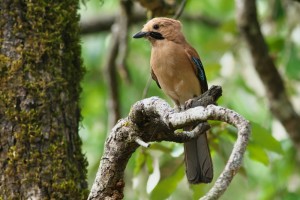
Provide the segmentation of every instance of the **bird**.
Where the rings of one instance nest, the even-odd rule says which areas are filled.
[[[133,35],[134,39],[145,38],[151,42],[151,55],[150,62],[152,79],[156,82],[158,87],[161,88],[164,93],[172,99],[176,107],[180,109],[184,107],[186,101],[198,96],[208,90],[208,85],[203,65],[197,52],[186,40],[182,32],[182,25],[179,20],[163,17],[157,17],[148,21],[139,32]],[[209,183],[213,180],[213,165],[207,138],[207,134],[203,133],[198,138],[185,143],[184,144],[184,148],[186,172],[187,179],[190,184]]]

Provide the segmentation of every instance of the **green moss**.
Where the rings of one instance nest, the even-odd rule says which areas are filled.
[[[0,45],[3,46],[7,40],[14,41],[12,46],[7,46],[7,52],[0,52],[0,76],[1,80],[0,91],[0,114],[2,123],[6,125],[1,131],[1,144],[5,144],[1,152],[1,163],[6,162],[5,167],[0,173],[5,175],[5,179],[1,186],[0,196],[9,199],[15,199],[15,188],[19,190],[20,199],[26,197],[28,188],[39,188],[42,192],[43,198],[64,199],[85,199],[87,195],[86,170],[87,162],[81,151],[81,143],[78,133],[78,123],[80,119],[78,101],[81,90],[80,81],[84,73],[80,56],[79,36],[77,8],[78,0],[54,1],[43,0],[27,1],[21,3],[17,1],[10,1],[10,7],[5,7],[8,0],[4,0],[1,11],[9,15],[0,14],[0,25],[7,28],[11,23],[10,36],[0,32]]]

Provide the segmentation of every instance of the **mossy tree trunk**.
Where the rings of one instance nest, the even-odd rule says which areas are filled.
[[[78,0],[58,0],[54,1],[44,0],[0,0],[0,44],[1,50],[0,61],[0,199],[85,199],[87,195],[86,168],[87,163],[81,151],[81,143],[78,133],[80,117],[80,112],[78,103],[80,91],[80,81],[82,77],[83,71],[80,53],[78,25],[79,17],[77,13]]]

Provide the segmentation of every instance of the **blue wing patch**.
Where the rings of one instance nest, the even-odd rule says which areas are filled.
[[[200,59],[195,57],[192,57],[192,60],[195,65],[196,65],[197,71],[197,75],[200,82],[202,92],[204,92],[208,90],[208,86],[206,77],[203,65]]]

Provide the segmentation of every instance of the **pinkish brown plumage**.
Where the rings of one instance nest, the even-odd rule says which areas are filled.
[[[189,45],[181,31],[181,23],[177,20],[166,18],[154,18],[145,24],[142,30],[133,36],[135,38],[147,38],[150,42],[152,46],[150,64],[152,77],[163,91],[166,94],[173,100],[178,107],[182,107],[187,100],[199,95],[207,90],[207,84],[204,70],[198,54],[194,48]],[[186,172],[189,183],[206,183],[211,182],[213,175],[213,168],[206,134],[202,134],[195,140],[185,143],[185,154]]]

